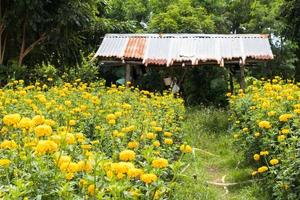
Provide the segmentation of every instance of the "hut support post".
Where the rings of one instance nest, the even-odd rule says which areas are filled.
[[[245,81],[245,68],[244,64],[240,64],[240,87],[243,91],[244,93],[245,91],[246,86]]]
[[[229,75],[230,89],[231,94],[235,93],[234,92],[234,89],[233,76],[232,68],[230,66],[229,68]]]
[[[131,68],[130,64],[126,64],[125,75],[125,83],[128,88],[128,84],[127,83],[131,81]]]

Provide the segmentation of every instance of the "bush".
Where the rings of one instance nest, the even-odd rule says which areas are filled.
[[[90,57],[88,57],[86,58],[82,56],[81,63],[73,67],[69,68],[70,69],[66,72],[64,72],[63,78],[65,81],[72,82],[76,80],[76,79],[80,79],[84,82],[90,83],[98,80],[99,70],[99,68],[93,60],[92,62]]]
[[[10,81],[13,80],[18,80],[22,79],[25,80],[29,77],[30,71],[27,66],[24,65],[20,66],[15,61],[7,65],[0,65],[0,85],[4,85]]]
[[[299,150],[300,138],[299,130],[300,126],[299,116],[300,112],[300,106],[299,102],[300,94],[300,88],[296,85],[290,82],[286,83],[277,77],[271,83],[266,81],[254,81],[252,85],[247,89],[246,94],[240,93],[235,96],[231,96],[230,107],[232,114],[231,118],[233,122],[232,128],[238,149],[244,152],[246,158],[251,165],[257,169],[251,174],[255,177],[264,179],[264,188],[269,191],[274,199],[300,199],[300,189],[299,185],[300,175],[300,168],[298,167],[300,162],[300,154]]]

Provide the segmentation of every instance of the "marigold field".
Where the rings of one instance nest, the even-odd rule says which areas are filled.
[[[237,95],[227,95],[231,97],[231,110],[232,114],[231,118],[232,122],[232,131],[238,147],[245,155],[248,162],[252,165],[254,170],[252,174],[253,178],[263,182],[263,189],[270,194],[272,199],[300,199],[300,149],[300,135],[299,131],[300,125],[300,90],[299,85],[294,84],[290,81],[284,81],[277,77],[275,79],[266,81],[254,81],[252,85],[247,89],[246,93],[241,92]]]
[[[23,80],[11,82],[0,91],[0,116],[1,120],[0,143],[0,199],[87,199],[91,198],[100,199],[160,199],[167,198],[170,194],[177,177],[184,164],[181,160],[184,155],[193,149],[182,141],[181,126],[185,110],[182,99],[167,93],[161,95],[122,86],[103,87],[103,83],[84,84],[78,80],[73,83],[66,83],[62,86],[51,86],[43,85],[37,82],[33,85],[23,86]],[[268,149],[272,155],[272,149]]]

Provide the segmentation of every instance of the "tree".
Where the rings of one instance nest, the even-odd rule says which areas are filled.
[[[166,32],[175,33],[206,33],[213,32],[216,28],[211,16],[205,8],[201,6],[196,7],[193,5],[191,0],[178,0],[172,2],[168,5],[163,4],[159,10],[161,3],[160,1],[152,1],[151,7],[155,9],[159,13],[154,13],[150,19],[149,24],[149,32],[161,32],[168,33]],[[167,8],[163,8],[164,5]]]
[[[295,51],[297,56],[297,61],[295,61],[296,69],[295,77],[296,81],[300,81],[300,1],[298,0],[284,0],[284,2],[281,8],[281,18],[284,23],[285,28],[282,33],[283,36],[288,38],[295,42],[297,46]]]

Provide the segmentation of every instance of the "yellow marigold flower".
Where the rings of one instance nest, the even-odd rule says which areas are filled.
[[[132,141],[130,142],[129,142],[127,146],[129,147],[127,148],[134,149],[132,148],[137,148],[139,145],[140,144],[136,141]]]
[[[80,179],[79,184],[80,186],[85,187],[87,185],[87,181],[84,179]]]
[[[81,148],[85,150],[88,150],[92,148],[92,146],[88,144],[85,144],[81,145]]]
[[[100,141],[98,140],[95,140],[91,141],[91,144],[95,145],[96,144],[100,144]]]
[[[258,132],[257,131],[254,135],[255,137],[259,137],[261,134]]]
[[[40,115],[37,115],[33,117],[32,120],[33,121],[35,126],[37,126],[43,124],[45,121],[44,117]]]
[[[63,155],[59,157],[59,155],[56,155],[55,161],[58,166],[59,166],[63,163],[70,163],[71,161],[71,157],[69,156],[65,156]]]
[[[260,155],[263,156],[269,155],[269,152],[267,151],[262,151],[261,150]]]
[[[83,160],[79,161],[77,164],[78,166],[78,170],[81,171],[91,172],[93,168],[92,163],[89,161],[81,161]]]
[[[111,170],[109,170],[106,172],[106,176],[110,178],[111,178],[115,175],[114,174]]]
[[[125,150],[121,151],[119,155],[119,159],[123,161],[130,161],[134,160],[136,155],[134,151],[130,150]]]
[[[3,167],[7,167],[10,165],[11,161],[8,159],[0,159],[0,166]]]
[[[248,132],[250,130],[246,127],[242,129],[244,133],[245,132]]]
[[[52,130],[51,126],[47,125],[40,125],[36,127],[35,127],[34,131],[37,137],[48,136],[50,136],[52,134]]]
[[[23,118],[20,120],[20,121],[18,126],[21,128],[27,129],[27,130],[31,128],[34,124],[32,120],[29,118],[25,118],[27,117]]]
[[[21,120],[21,118],[20,114],[8,114],[10,115],[5,115],[3,118],[3,123],[8,126],[17,125],[20,120]]]
[[[152,146],[159,147],[160,146],[160,142],[157,140],[152,143],[154,145]]]
[[[260,121],[258,125],[259,125],[260,128],[268,129],[272,127],[271,126],[270,122],[266,121]]]
[[[69,144],[75,144],[76,143],[76,139],[74,135],[75,134],[70,133],[66,133],[65,138],[66,143]]]
[[[85,136],[81,133],[76,133],[75,135],[77,140],[81,140],[79,139],[84,140],[85,138]]]
[[[88,193],[90,196],[94,196],[95,192],[95,186],[96,185],[92,184],[88,186]]]
[[[146,138],[151,139],[155,139],[156,138],[156,134],[152,133],[147,133],[146,136]]]
[[[277,159],[272,159],[268,162],[272,165],[275,165],[279,163],[279,160]]]
[[[47,153],[53,153],[57,151],[58,151],[58,145],[54,142],[50,140],[40,140],[37,145],[35,151],[36,154],[39,155],[43,155]]]
[[[114,115],[118,118],[122,116],[122,112],[115,112]]]
[[[73,179],[74,175],[74,173],[67,173],[65,177],[68,181],[69,180]]]
[[[184,153],[191,153],[192,151],[192,147],[189,145],[182,144],[180,147],[180,151],[182,151]]]
[[[109,121],[112,120],[116,120],[117,117],[113,114],[108,114],[106,118],[108,122]]]
[[[124,178],[125,174],[121,173],[118,173],[116,176],[118,180],[119,178],[119,180],[123,178]]]
[[[171,139],[167,139],[169,138],[165,139],[164,138],[164,143],[169,145],[173,144],[173,140]]]
[[[267,171],[268,171],[268,167],[267,166],[263,166],[257,169],[259,170],[256,170],[260,173],[263,173]]]
[[[77,163],[73,162],[64,162],[59,165],[61,166],[59,166],[61,171],[64,172],[70,173],[74,173],[78,171],[79,171],[79,167]]]
[[[63,103],[67,106],[71,106],[72,104],[72,102],[68,100]]]
[[[253,158],[255,161],[259,161],[260,159],[260,155],[258,154],[254,154]]]
[[[172,135],[172,133],[170,132],[164,132],[164,136],[167,137],[171,137]]]
[[[129,170],[128,168],[127,174],[129,178],[135,178],[139,177],[143,174],[143,170],[142,169],[134,168],[130,168]]]
[[[168,165],[168,160],[167,160],[163,158],[157,158],[159,159],[154,159],[152,162],[152,167],[157,168],[166,168]]]
[[[297,114],[300,114],[300,109],[298,108],[293,111]]]
[[[289,133],[289,129],[282,129],[281,132],[283,134],[288,134]]]
[[[253,176],[257,175],[258,171],[254,171],[250,174]]]
[[[76,120],[70,120],[69,123],[70,126],[72,126],[76,125]]]
[[[162,127],[153,127],[153,130],[157,132],[161,132],[162,131]]]
[[[287,135],[279,135],[277,138],[279,142],[285,140],[286,136]]]
[[[227,94],[226,92],[226,96],[229,97],[232,95],[229,91]]]
[[[276,115],[276,112],[275,111],[271,111],[266,114],[270,117]]]
[[[107,122],[111,125],[115,125],[116,124],[116,120],[114,119],[112,119]]]
[[[157,176],[155,174],[151,173],[147,174],[140,175],[142,176],[140,178],[144,183],[149,184],[156,181],[157,180]]]
[[[150,123],[151,126],[156,126],[157,124],[157,122],[153,121],[151,122]]]
[[[281,122],[286,122],[293,117],[292,114],[282,114],[284,115],[280,115],[279,120]]]
[[[117,174],[120,173],[127,173],[129,169],[134,168],[134,165],[132,163],[126,162],[121,162],[117,163],[112,163],[111,166],[111,170]]]
[[[2,127],[0,131],[1,134],[6,134],[8,132],[8,128],[6,127]]]
[[[3,149],[8,149],[13,150],[11,149],[16,149],[18,146],[14,140],[5,140],[0,144],[0,148]]]

